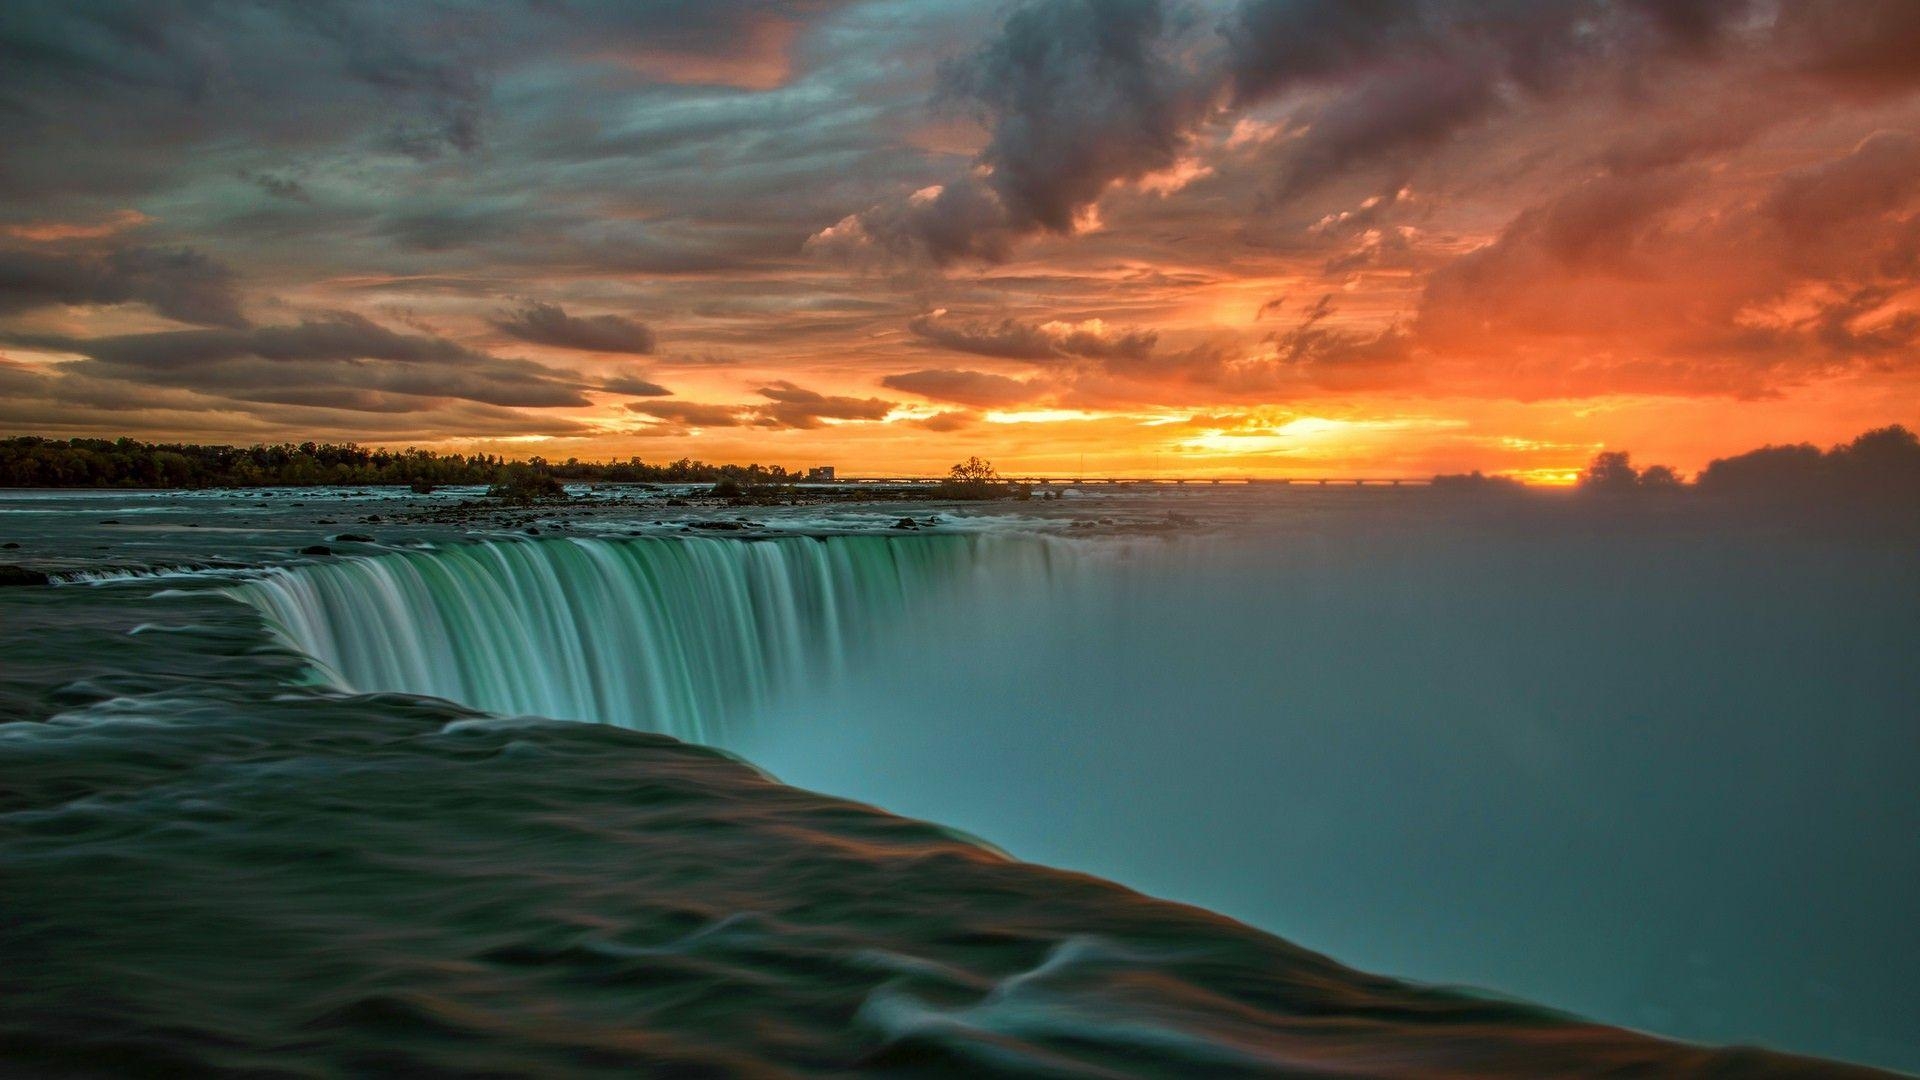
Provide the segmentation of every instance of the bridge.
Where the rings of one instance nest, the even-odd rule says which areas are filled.
[[[1347,477],[1269,478],[1242,477],[1198,478],[1035,476],[1012,475],[999,477],[1000,481],[1027,485],[1038,488],[1147,487],[1379,487],[1428,486],[1432,477]],[[931,486],[949,482],[949,477],[838,477],[831,481],[802,482],[820,486]]]

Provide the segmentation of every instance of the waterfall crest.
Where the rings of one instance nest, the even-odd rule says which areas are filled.
[[[349,691],[397,690],[443,697],[490,711],[602,722],[704,742],[719,742],[724,726],[803,680],[839,678],[860,643],[901,624],[940,617],[940,605],[971,584],[1029,588],[1044,585],[1053,567],[1052,542],[1032,535],[933,534],[916,536],[789,537],[751,541],[698,537],[487,542],[288,568],[235,589],[234,595],[261,611],[277,635],[315,661],[330,681]]]

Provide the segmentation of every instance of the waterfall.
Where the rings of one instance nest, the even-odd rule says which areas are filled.
[[[234,589],[232,594],[261,611],[285,642],[313,659],[330,682],[349,692],[395,690],[443,697],[490,711],[602,722],[652,730],[699,742],[719,742],[725,724],[803,682],[843,676],[860,643],[897,627],[940,617],[943,604],[985,586],[1028,590],[1046,585],[1055,542],[1032,536],[931,534],[916,536],[791,537],[750,541],[699,537],[486,542],[287,568]]]

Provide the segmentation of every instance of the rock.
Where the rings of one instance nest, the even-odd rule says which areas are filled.
[[[412,493],[421,495],[432,494],[435,490],[435,485],[430,481],[423,479],[416,479],[411,483],[410,488]]]
[[[333,554],[332,549],[326,545],[320,544],[315,544],[301,549],[300,554],[306,555],[329,556]]]
[[[897,530],[911,530],[920,528],[920,524],[914,519],[910,517],[903,517],[897,521],[892,527]]]
[[[0,565],[0,587],[9,587],[47,585],[51,583],[50,576],[43,572],[14,565]]]
[[[343,533],[332,537],[333,542],[374,543],[374,539],[371,535],[356,533]]]
[[[122,523],[119,519],[105,519],[100,522],[101,525],[118,525]]]
[[[7,542],[3,544],[0,544],[0,548],[9,549],[18,549],[21,545],[17,542]]]

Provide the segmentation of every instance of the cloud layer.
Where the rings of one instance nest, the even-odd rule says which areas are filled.
[[[17,5],[0,24],[0,101],[11,152],[0,156],[0,423],[15,431],[416,441],[559,440],[572,452],[841,457],[895,472],[978,447],[1032,468],[1094,456],[1128,469],[1168,453],[1190,468],[1284,469],[1343,448],[1387,468],[1483,468],[1547,475],[1623,439],[1668,460],[1699,463],[1752,442],[1829,438],[1911,415],[1920,387],[1920,14],[1909,0],[1026,0],[1006,7],[895,0],[627,4],[588,0],[505,7],[336,0],[246,8],[81,0]]]

